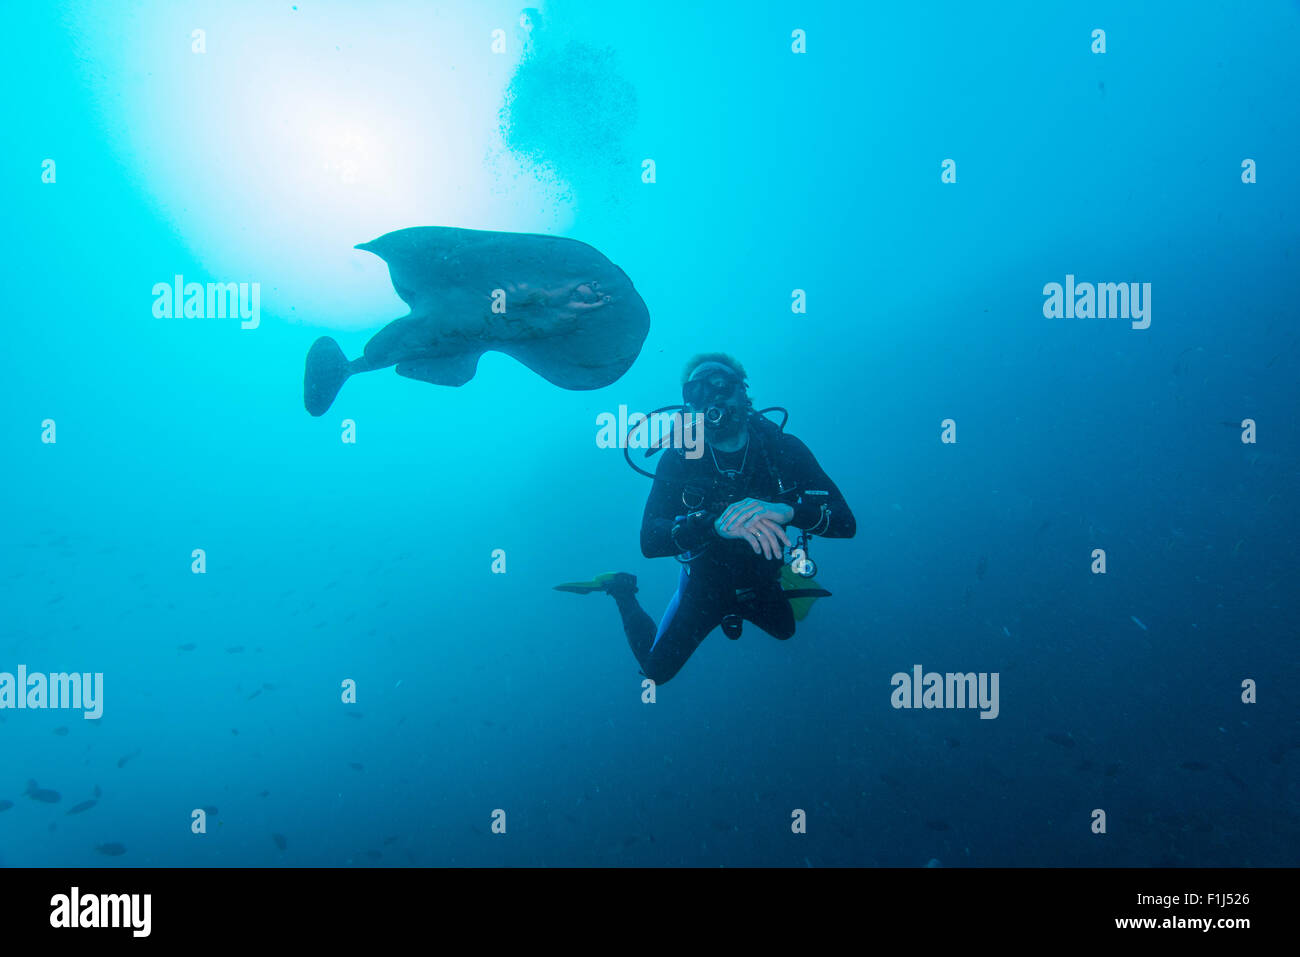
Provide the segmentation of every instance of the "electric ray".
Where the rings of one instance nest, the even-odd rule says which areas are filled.
[[[627,276],[595,248],[576,240],[551,236],[443,227],[416,227],[394,231],[356,247],[376,254],[387,262],[394,289],[410,308],[410,315],[392,321],[369,340],[361,357],[349,361],[332,337],[319,337],[307,354],[304,385],[305,407],[314,417],[325,413],[350,375],[396,365],[397,374],[439,385],[462,386],[475,376],[479,357],[488,350],[507,354],[552,383],[567,390],[592,390],[617,382],[637,358],[649,327],[649,312]]]

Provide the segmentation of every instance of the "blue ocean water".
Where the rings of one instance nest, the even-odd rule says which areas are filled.
[[[7,342],[0,392],[7,503],[0,556],[0,671],[103,673],[103,713],[0,709],[0,862],[9,865],[365,866],[1294,865],[1300,845],[1297,617],[1297,93],[1300,4],[1186,4],[697,4],[609,5],[560,0],[526,12],[508,3],[47,3],[8,10],[4,43]],[[857,537],[813,545],[828,598],[782,643],[749,628],[737,643],[713,634],[649,705],[610,600],[554,592],[552,584],[619,569],[634,572],[652,615],[668,604],[678,565],[640,557],[638,527],[649,483],[595,441],[598,414],[675,403],[686,358],[717,348],[744,362],[757,406],[779,405],[855,509]],[[651,328],[638,361],[615,385],[589,392],[559,390],[507,357],[489,353],[465,387],[442,388],[379,371],[354,378],[319,420],[302,409],[302,360],[318,335],[334,335],[350,357],[404,308],[378,258],[351,248],[391,230],[423,224],[557,234],[588,241],[627,272],[650,309]],[[999,674],[1000,713],[892,707],[892,675],[924,670]],[[1044,317],[1045,285],[1079,281],[1150,283],[1150,323]],[[185,281],[259,283],[260,320],[156,318],[154,286]]]

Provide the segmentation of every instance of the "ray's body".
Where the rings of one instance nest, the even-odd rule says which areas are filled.
[[[649,328],[648,311],[627,276],[601,253],[585,243],[561,237],[440,227],[418,227],[395,231],[358,246],[386,260],[395,291],[410,307],[410,314],[388,324],[367,343],[362,356],[349,362],[332,337],[319,338],[308,353],[304,384],[306,410],[317,417],[327,411],[345,381],[353,374],[394,366],[398,374],[439,385],[461,386],[474,377],[479,357],[488,350],[507,354],[562,389],[587,390],[608,386],[622,376],[636,359]]]

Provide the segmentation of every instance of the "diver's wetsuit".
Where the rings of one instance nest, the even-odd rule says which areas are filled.
[[[834,539],[854,536],[856,521],[839,491],[804,444],[761,415],[750,414],[748,448],[727,454],[705,444],[701,458],[687,459],[683,449],[665,449],[643,516],[640,545],[647,558],[690,554],[681,571],[678,587],[658,627],[639,605],[631,589],[609,589],[617,603],[631,649],[646,676],[661,684],[673,677],[706,636],[729,615],[739,615],[782,641],[795,634],[795,617],[779,583],[783,560],[763,558],[745,541],[721,538],[712,525],[727,506],[747,497],[794,506],[794,517],[787,527]],[[727,478],[725,470],[736,470],[735,478]]]

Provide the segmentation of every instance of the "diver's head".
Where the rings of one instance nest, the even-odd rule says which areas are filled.
[[[718,439],[739,435],[746,423],[752,404],[748,396],[743,367],[731,356],[721,353],[709,353],[695,356],[683,370],[683,399],[689,413],[702,413],[706,437]]]

